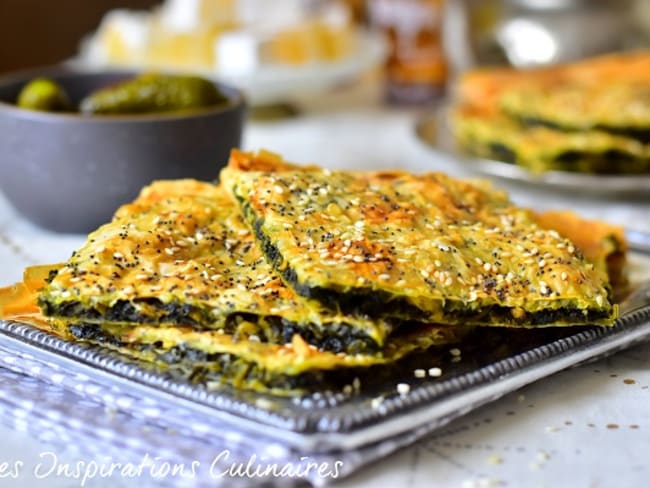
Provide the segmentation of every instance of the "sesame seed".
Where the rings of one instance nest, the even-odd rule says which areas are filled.
[[[173,248],[165,248],[164,250],[166,254],[171,255],[175,254],[174,253],[174,252]]]
[[[262,397],[258,397],[255,401],[255,405],[259,408],[270,410],[274,405],[272,401],[266,398]]]
[[[380,274],[379,277],[379,279],[386,281],[390,279],[390,275],[388,274]]]
[[[426,375],[426,371],[423,369],[415,369],[414,372],[414,376],[417,378],[424,378]]]
[[[356,222],[355,222],[354,226],[358,229],[360,229],[364,227],[365,225],[364,221],[360,220]]]
[[[440,377],[442,374],[442,372],[441,368],[437,367],[433,367],[428,369],[428,374],[431,377]]]
[[[398,383],[397,386],[397,392],[402,396],[408,395],[410,391],[410,385],[409,385],[405,383]]]
[[[352,259],[354,262],[359,263],[363,262],[364,260],[365,259],[361,256],[354,256]]]
[[[461,350],[457,348],[453,348],[449,350],[449,353],[453,356],[460,356],[461,354]]]
[[[441,267],[442,265],[441,261],[436,259],[434,262],[435,266],[437,267]]]
[[[275,184],[274,189],[278,194],[282,194],[284,193],[284,189],[280,186]]]
[[[136,279],[141,280],[145,280],[149,279],[149,275],[145,274],[137,274],[135,277]]]
[[[113,258],[116,259],[123,259],[123,254],[119,252],[115,252],[113,255]]]
[[[161,221],[161,217],[160,216],[156,216],[153,220],[153,224],[156,225]]]
[[[423,269],[420,271],[421,275],[425,278],[428,278],[429,276],[429,274],[427,270]]]
[[[483,269],[488,272],[491,270],[492,266],[490,263],[486,262],[485,262],[483,266]]]
[[[596,303],[599,305],[597,306],[602,306],[603,304],[603,297],[600,295],[596,295],[595,297]]]
[[[571,245],[569,247],[568,245],[567,251],[571,254],[573,254],[575,251],[575,247]]]
[[[541,268],[542,268],[546,265],[546,261],[544,259],[540,259],[538,262],[538,266]]]
[[[566,272],[562,272],[561,274],[561,278],[563,281],[567,281],[568,277],[567,273]]]

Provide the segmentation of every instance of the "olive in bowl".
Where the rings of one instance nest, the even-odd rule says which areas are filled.
[[[245,115],[245,102],[241,93],[234,88],[213,82],[220,97],[215,103],[177,110],[123,113],[114,110],[101,113],[77,112],[74,108],[56,111],[19,107],[17,103],[24,89],[35,79],[51,81],[63,90],[72,107],[80,107],[90,97],[132,81],[139,74],[132,72],[77,72],[58,68],[34,71],[0,78],[0,189],[17,211],[34,223],[48,229],[61,232],[87,233],[108,221],[119,206],[133,199],[143,186],[157,179],[192,178],[209,181],[216,179],[232,148],[240,145]]]

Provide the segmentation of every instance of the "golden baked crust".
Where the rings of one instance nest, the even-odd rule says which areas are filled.
[[[623,294],[626,290],[628,283],[626,271],[626,259],[628,251],[628,245],[623,228],[603,221],[586,219],[569,210],[553,210],[537,213],[533,216],[539,225],[548,229],[553,229],[570,240],[579,248],[586,258],[607,275],[610,283],[617,295]]]
[[[637,52],[619,53],[586,59],[582,61],[532,69],[496,68],[482,68],[466,72],[460,79],[457,86],[456,96],[459,103],[471,105],[485,109],[498,110],[500,96],[505,92],[528,86],[550,87],[560,84],[585,84],[594,83],[606,85],[619,82],[650,84],[650,51],[639,51]]]

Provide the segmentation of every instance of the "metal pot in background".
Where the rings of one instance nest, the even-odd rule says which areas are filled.
[[[644,4],[649,0],[456,0],[449,2],[445,27],[445,40],[449,58],[456,71],[462,71],[473,66],[483,65],[508,64],[518,67],[529,67],[577,59],[609,52],[649,45],[647,33],[642,29],[650,20],[643,17],[650,14]]]

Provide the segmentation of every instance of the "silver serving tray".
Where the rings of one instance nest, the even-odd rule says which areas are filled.
[[[262,437],[280,442],[300,452],[323,453],[349,451],[413,432],[424,434],[482,405],[539,379],[580,363],[607,355],[650,338],[650,282],[637,286],[621,305],[621,316],[613,328],[592,327],[552,328],[527,331],[488,329],[480,332],[487,334],[478,354],[463,355],[461,361],[448,360],[442,367],[445,374],[439,378],[414,379],[412,368],[396,373],[393,381],[362,389],[356,394],[316,394],[299,398],[285,398],[239,391],[225,387],[212,391],[186,382],[171,379],[109,349],[66,341],[28,325],[14,322],[0,321],[0,348],[17,356],[50,364],[69,375],[83,375],[108,388],[116,387],[140,398],[151,398],[168,411],[179,409],[189,412],[195,420],[210,424],[218,422],[255,438]],[[486,345],[496,334],[507,334],[503,343],[514,344],[508,353],[493,357],[493,351]],[[400,381],[412,386],[407,394],[399,395],[395,387]],[[383,397],[382,403],[372,400]]]
[[[467,154],[455,145],[448,119],[449,108],[444,105],[417,121],[415,129],[416,135],[420,141],[433,150],[448,155],[453,155],[461,166],[484,175],[493,177],[503,180],[563,191],[577,192],[581,194],[596,194],[602,196],[615,196],[650,199],[650,175],[604,175],[556,171],[550,171],[538,174],[530,171],[523,167],[497,160],[481,158]]]

